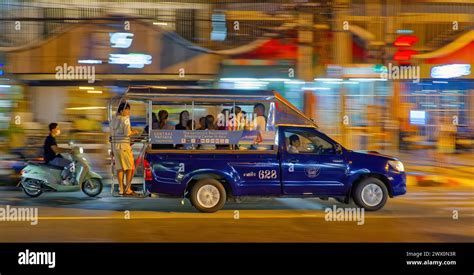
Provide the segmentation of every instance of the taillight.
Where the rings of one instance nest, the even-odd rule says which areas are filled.
[[[151,168],[150,164],[145,158],[144,160],[144,173],[145,181],[149,181],[153,180]]]

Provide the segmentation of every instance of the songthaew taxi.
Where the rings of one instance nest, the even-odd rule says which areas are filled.
[[[370,211],[382,209],[388,198],[406,194],[406,177],[403,164],[396,158],[374,152],[356,152],[345,148],[319,130],[317,125],[275,91],[253,90],[232,90],[224,89],[151,87],[130,87],[123,97],[114,102],[140,102],[147,115],[145,137],[146,143],[142,150],[145,192],[190,199],[192,205],[201,212],[214,212],[224,207],[227,199],[246,196],[305,197],[334,198],[343,203],[349,203],[351,198],[359,206]]]

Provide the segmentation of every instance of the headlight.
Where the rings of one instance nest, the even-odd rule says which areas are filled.
[[[83,151],[83,147],[79,147],[79,153],[82,154],[83,154],[84,150]]]
[[[397,160],[391,160],[389,161],[388,162],[388,163],[390,166],[391,167],[396,171],[400,172],[404,172],[404,166],[402,162]]]

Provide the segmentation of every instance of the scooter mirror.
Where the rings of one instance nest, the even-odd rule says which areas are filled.
[[[73,147],[74,146],[74,142],[72,141],[70,141],[69,144],[70,147]]]

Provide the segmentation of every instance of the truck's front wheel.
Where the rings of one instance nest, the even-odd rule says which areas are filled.
[[[384,183],[380,180],[372,177],[368,177],[359,183],[354,190],[353,195],[354,202],[360,207],[361,207],[368,211],[375,211],[381,209],[385,204],[387,200],[388,196],[388,191]]]
[[[191,202],[194,207],[201,212],[210,213],[215,212],[219,210],[224,206],[226,199],[226,193],[225,189],[222,184],[218,181],[214,179],[204,179],[197,182],[193,187],[191,191],[191,197],[190,195]]]

